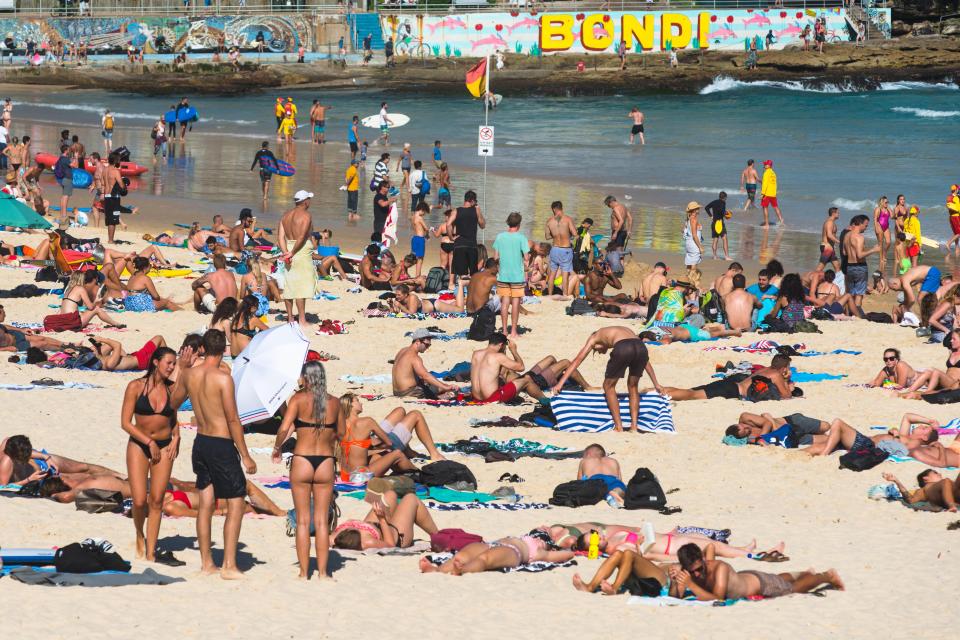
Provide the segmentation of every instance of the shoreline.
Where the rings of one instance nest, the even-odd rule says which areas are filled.
[[[960,64],[960,39],[934,37],[906,38],[870,42],[859,48],[852,44],[828,45],[822,55],[793,48],[761,52],[757,69],[750,71],[743,69],[743,53],[679,51],[679,68],[668,67],[666,54],[631,55],[627,69],[621,73],[615,55],[505,56],[506,68],[495,72],[495,90],[503,95],[600,96],[620,93],[639,94],[662,93],[697,94],[720,76],[743,81],[795,81],[808,88],[835,87],[846,90],[875,90],[881,83],[898,81],[953,82]],[[56,86],[62,90],[94,89],[150,95],[165,95],[175,85],[179,93],[210,95],[235,95],[275,89],[377,89],[397,93],[429,91],[436,94],[464,94],[463,77],[474,58],[398,59],[398,66],[340,67],[328,60],[306,64],[288,63],[245,64],[238,72],[225,63],[195,62],[178,71],[161,61],[138,68],[121,62],[120,55],[116,64],[96,64],[84,67],[15,67],[0,70],[0,82],[27,85]],[[575,69],[581,59],[587,66],[582,73]]]

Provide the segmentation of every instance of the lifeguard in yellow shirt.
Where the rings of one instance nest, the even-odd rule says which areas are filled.
[[[772,206],[777,216],[779,224],[783,225],[784,221],[778,205],[777,194],[777,176],[773,169],[773,160],[765,160],[763,164],[764,168],[761,185],[761,206],[763,213],[764,221],[763,226],[768,228],[769,222],[768,207]]]

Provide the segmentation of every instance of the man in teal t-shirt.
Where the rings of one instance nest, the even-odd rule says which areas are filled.
[[[522,219],[521,213],[512,212],[506,220],[508,231],[499,233],[493,244],[494,254],[499,261],[497,291],[501,301],[502,332],[511,339],[519,339],[518,324],[520,304],[525,292],[526,257],[530,250],[530,242],[519,230]],[[507,316],[509,306],[512,324],[508,334]]]

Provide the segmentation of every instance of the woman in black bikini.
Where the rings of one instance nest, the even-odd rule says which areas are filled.
[[[172,566],[183,566],[184,562],[176,559],[170,551],[158,551],[157,546],[165,492],[170,480],[173,464],[178,453],[180,440],[176,408],[170,405],[170,377],[176,367],[176,353],[168,347],[159,347],[152,353],[146,375],[129,383],[124,394],[121,417],[121,426],[129,435],[126,451],[127,470],[133,504],[133,518],[136,534],[137,557]],[[146,536],[144,532],[145,518],[147,525]],[[148,493],[148,474],[151,488]]]
[[[229,327],[231,356],[236,357],[245,349],[256,334],[269,328],[256,315],[260,302],[256,296],[251,294],[244,297],[236,310]]]
[[[314,505],[313,520],[316,540],[317,574],[322,579],[328,578],[327,568],[330,530],[328,516],[333,494],[333,485],[335,477],[335,443],[342,435],[344,423],[340,416],[338,399],[327,394],[325,369],[321,363],[313,361],[303,364],[300,381],[302,390],[293,395],[289,401],[273,447],[272,460],[277,464],[281,458],[281,446],[295,426],[297,436],[290,467],[290,481],[297,522],[296,533],[296,549],[300,568],[299,577],[307,580],[310,554],[310,509],[312,496]]]

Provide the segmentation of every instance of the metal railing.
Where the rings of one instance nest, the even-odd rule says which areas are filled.
[[[215,15],[222,16],[232,16],[300,14],[346,17],[352,9],[345,3],[338,3],[334,0],[323,2],[304,2],[300,0],[190,0],[186,2],[173,0],[133,0],[126,2],[91,0],[87,2],[56,0],[30,0],[18,2],[16,7],[2,14],[7,17],[33,17],[99,18],[141,16],[198,17]]]
[[[490,2],[482,0],[423,1],[405,0],[385,0],[376,2],[375,11],[387,14],[440,14],[478,12],[584,12],[672,10],[717,10],[762,9],[776,10],[789,9],[809,9],[814,10],[859,5],[864,1],[848,2],[841,0],[787,0],[777,3],[766,0],[654,0],[650,2],[643,0],[559,0],[555,1],[533,0],[513,0]]]

